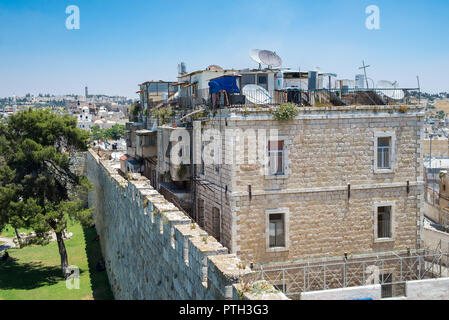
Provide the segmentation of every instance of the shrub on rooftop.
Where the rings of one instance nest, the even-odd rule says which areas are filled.
[[[280,105],[278,108],[273,110],[272,113],[275,120],[280,121],[289,121],[294,119],[299,113],[299,107],[298,107],[293,103],[287,103]]]

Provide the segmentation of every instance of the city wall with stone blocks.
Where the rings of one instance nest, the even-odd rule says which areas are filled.
[[[130,180],[125,180],[109,162],[102,160],[91,150],[86,155],[88,176],[95,188],[89,195],[89,205],[94,208],[94,216],[108,275],[114,295],[116,299],[211,299],[231,299],[239,296],[236,285],[241,282],[242,278],[251,274],[251,270],[234,255],[228,254],[228,250],[202,230],[185,215],[153,189],[146,178],[132,174]],[[285,298],[284,294],[278,293],[281,297]]]

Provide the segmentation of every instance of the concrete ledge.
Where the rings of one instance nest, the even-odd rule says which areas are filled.
[[[370,286],[359,287],[355,287],[340,289],[336,289],[319,291],[302,293],[301,296],[301,300],[381,300],[381,285],[372,285]]]
[[[449,278],[441,278],[439,279],[433,279],[407,282],[406,286],[407,300],[449,300]]]

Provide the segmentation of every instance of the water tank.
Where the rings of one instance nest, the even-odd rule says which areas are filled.
[[[309,71],[308,74],[308,90],[314,90],[318,89],[318,71]]]
[[[186,73],[186,64],[184,62],[180,62],[182,63],[178,64],[178,74],[181,75]]]
[[[282,90],[284,87],[284,79],[283,74],[284,73],[280,72],[276,74],[275,79],[275,90]]]
[[[359,74],[355,76],[355,88],[364,89],[366,88],[366,79],[365,75],[361,74]]]

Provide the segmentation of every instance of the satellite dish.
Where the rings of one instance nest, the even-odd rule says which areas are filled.
[[[254,104],[258,104],[262,105],[265,104],[269,104],[273,102],[273,98],[269,93],[269,92],[262,87],[259,86],[254,84],[248,84],[243,88],[242,92],[248,101]]]
[[[398,89],[399,85],[397,81],[393,82],[385,80],[378,81],[377,86],[377,87],[383,95],[390,98],[394,100],[400,100],[404,98],[405,96],[404,92],[402,89]],[[382,89],[388,89],[386,90],[380,90]]]
[[[282,59],[274,52],[266,50],[262,50],[254,49],[255,50],[251,50],[250,55],[251,58],[260,65],[263,64],[268,66],[269,67],[280,67],[282,64]]]
[[[262,64],[262,61],[260,59],[259,54],[261,50],[255,49],[250,51],[250,55],[251,59],[253,59],[256,63],[261,64]]]
[[[207,70],[212,71],[223,71],[225,70],[221,67],[217,65],[211,65],[207,67]]]

